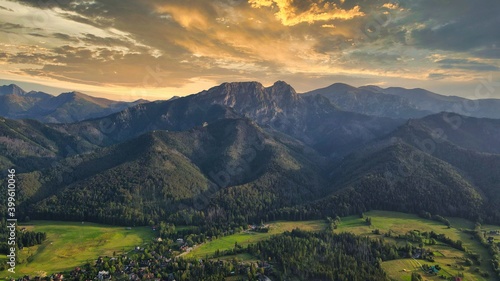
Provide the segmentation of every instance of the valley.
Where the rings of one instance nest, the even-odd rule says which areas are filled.
[[[398,247],[406,247],[411,244],[414,250],[412,259],[403,257],[382,262],[381,267],[390,277],[399,280],[411,280],[411,273],[418,273],[426,280],[442,280],[441,275],[447,278],[462,276],[464,280],[490,280],[494,274],[490,261],[492,257],[486,248],[467,231],[474,231],[474,224],[470,221],[458,218],[447,218],[452,227],[439,222],[404,213],[381,211],[365,212],[363,218],[357,216],[341,217],[332,230],[327,221],[282,221],[265,223],[266,232],[248,229],[236,234],[219,237],[195,246],[177,258],[188,260],[220,260],[230,263],[253,264],[258,262],[259,258],[247,250],[248,247],[298,229],[312,233],[329,232],[337,234],[346,232],[362,237],[368,237],[373,240],[380,240]],[[112,227],[89,223],[40,221],[19,225],[28,231],[41,231],[47,233],[47,240],[38,246],[28,247],[20,251],[20,264],[17,269],[17,276],[28,274],[49,274],[69,271],[101,256],[116,257],[126,254],[134,257],[134,249],[148,244],[160,234],[158,230],[154,231],[149,227]],[[421,233],[432,233],[444,235],[453,241],[462,241],[465,250],[461,250],[439,240],[433,242],[424,235],[421,243],[414,239]],[[438,274],[430,274],[421,270],[426,264],[429,268],[438,265],[440,269]],[[177,227],[178,236],[196,229],[192,227]],[[488,232],[500,230],[500,226],[486,225],[481,228]],[[431,255],[424,259],[418,255],[420,248],[424,248]],[[160,242],[176,249],[176,243]],[[474,256],[479,257],[480,262],[474,261]],[[370,218],[370,225],[365,221]],[[2,276],[8,276],[5,271]],[[411,233],[415,236],[406,236]],[[276,271],[282,270],[275,267]]]
[[[11,281],[439,281],[500,281],[500,0],[409,1],[387,0],[138,0],[33,1],[29,0],[0,0],[0,191],[0,280]]]

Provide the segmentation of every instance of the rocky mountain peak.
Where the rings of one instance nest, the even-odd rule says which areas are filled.
[[[0,86],[0,95],[23,95],[26,93],[23,89],[18,86],[14,84],[12,84],[8,85]]]
[[[293,87],[287,83],[283,81],[277,81],[270,87],[266,88],[266,89],[269,93],[269,94],[273,96],[280,95],[286,98],[290,98],[297,99],[298,96],[297,93]]]

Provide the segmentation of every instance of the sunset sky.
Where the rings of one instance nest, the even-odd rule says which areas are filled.
[[[41,90],[54,94],[70,90],[121,100],[162,99],[190,94],[229,81],[260,81],[266,86],[277,80],[285,80],[301,93],[340,81],[357,86],[372,84],[384,87],[399,86],[410,88],[421,87],[443,94],[477,98],[477,85],[490,80],[496,89],[480,97],[500,98],[500,11],[500,0],[403,0],[399,1],[379,0],[239,0],[82,0],[78,1],[64,0],[11,1],[0,0],[0,84],[15,83],[29,90]]]

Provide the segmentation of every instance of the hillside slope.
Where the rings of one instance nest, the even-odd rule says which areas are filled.
[[[219,222],[240,216],[255,217],[271,209],[300,203],[319,196],[324,182],[321,168],[296,151],[297,147],[285,145],[263,131],[249,120],[241,119],[225,119],[206,126],[183,132],[154,131],[118,145],[112,146],[90,154],[63,160],[61,168],[42,171],[44,178],[38,178],[38,188],[24,204],[23,208],[32,218],[43,217],[104,221],[114,223],[146,223],[151,219],[166,218],[173,215],[174,220],[185,219],[179,214],[183,206],[194,207],[192,215],[200,215],[194,211],[208,208],[206,219]],[[242,200],[249,205],[233,208],[233,204],[238,205]],[[233,196],[226,196],[228,192],[238,192]],[[32,173],[21,177],[35,178]],[[211,208],[218,211],[210,212]]]

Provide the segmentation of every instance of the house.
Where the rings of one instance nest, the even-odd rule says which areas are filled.
[[[184,240],[182,238],[178,238],[176,241],[176,243],[180,245],[184,244]]]
[[[109,279],[110,276],[109,271],[106,271],[102,270],[104,271],[99,271],[97,277],[100,280]]]

